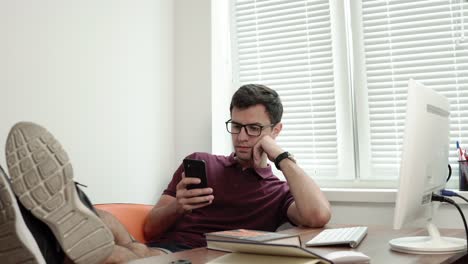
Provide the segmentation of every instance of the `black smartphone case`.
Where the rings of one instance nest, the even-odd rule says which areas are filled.
[[[208,187],[205,162],[204,160],[186,159],[184,159],[183,162],[185,174],[186,177],[195,177],[200,179],[202,181],[198,184],[187,185],[187,189],[205,188]]]

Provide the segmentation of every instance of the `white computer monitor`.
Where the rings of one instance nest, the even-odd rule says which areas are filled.
[[[408,91],[405,126],[400,167],[400,176],[394,216],[394,229],[399,229],[405,226],[418,225],[425,222],[429,236],[405,237],[394,239],[389,242],[392,250],[403,252],[420,254],[449,253],[465,250],[466,244],[464,239],[445,237],[441,237],[437,228],[431,221],[440,203],[431,201],[432,192],[438,194],[444,189],[448,173],[449,131],[449,104],[447,99],[443,96],[415,81],[410,78],[408,86]]]

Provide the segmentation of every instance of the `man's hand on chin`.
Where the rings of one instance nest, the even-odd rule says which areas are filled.
[[[265,135],[254,145],[253,150],[253,157],[254,167],[259,168],[266,168],[268,165],[268,160],[273,161],[277,156],[284,151],[279,147],[274,139],[270,135]]]

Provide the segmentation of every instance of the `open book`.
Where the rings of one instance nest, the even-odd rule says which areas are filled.
[[[208,240],[208,248],[231,252],[231,253],[220,257],[207,263],[214,264],[232,264],[236,263],[277,264],[287,263],[296,264],[331,264],[333,262],[311,251],[296,245],[275,244],[249,241],[226,241]]]
[[[296,235],[286,234],[280,233],[263,231],[244,229],[236,229],[232,230],[213,232],[204,234],[208,243],[210,240],[225,241],[241,241],[260,242],[264,243],[287,244],[301,246],[300,236]],[[210,248],[209,243],[208,244],[208,248]]]

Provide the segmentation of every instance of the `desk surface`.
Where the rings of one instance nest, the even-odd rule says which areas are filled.
[[[423,236],[427,234],[426,230],[422,229],[413,229],[393,230],[388,227],[369,226],[367,235],[361,243],[355,250],[362,252],[371,258],[371,263],[376,263],[380,264],[391,263],[407,264],[412,263],[452,263],[465,254],[461,253],[432,255],[421,255],[400,253],[390,250],[388,241],[394,238],[405,236]],[[167,264],[174,260],[183,259],[188,259],[194,264],[202,264],[225,254],[224,252],[209,250],[205,248],[197,248],[190,250],[166,255],[147,258],[130,262],[133,264],[143,264],[156,263]],[[295,234],[299,234],[304,243],[319,233],[323,229],[301,228],[292,228],[280,232],[282,233]],[[343,250],[353,250],[348,247],[306,247],[310,250],[320,254],[324,254],[332,251]],[[464,230],[458,229],[439,229],[442,235],[454,237],[464,238]]]

